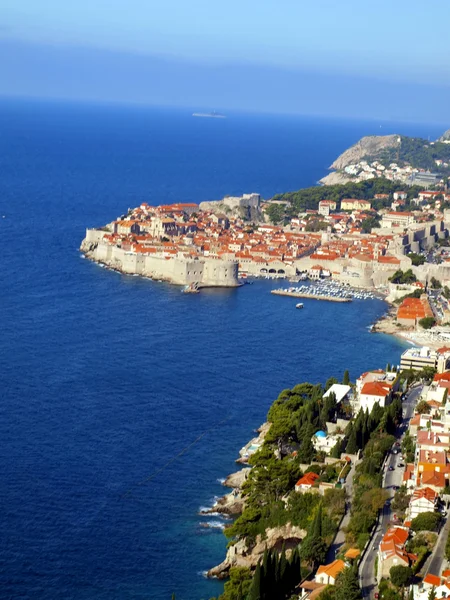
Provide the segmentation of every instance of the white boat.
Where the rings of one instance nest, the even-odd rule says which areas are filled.
[[[302,304],[304,303],[297,303],[296,306],[297,309],[302,309],[304,305]]]

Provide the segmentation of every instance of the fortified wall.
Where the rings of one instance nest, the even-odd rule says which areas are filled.
[[[389,246],[389,251],[395,254],[401,254],[405,255],[411,252],[417,252],[429,249],[436,243],[437,239],[442,239],[448,237],[448,229],[446,223],[441,220],[418,225],[412,225],[403,235],[396,233],[395,237]],[[393,230],[388,228],[376,230],[379,235],[392,235]]]
[[[221,200],[200,202],[199,208],[201,211],[224,212],[225,214],[230,213],[250,219],[254,219],[258,220],[261,216],[260,209],[260,205],[261,199],[259,194],[255,193],[248,194],[243,194],[241,197],[227,196]]]
[[[168,258],[161,255],[151,255],[137,254],[103,242],[103,236],[108,232],[88,229],[80,249],[86,256],[94,261],[126,274],[135,274],[169,282],[178,285],[185,285],[196,284],[200,287],[239,287],[238,276],[238,262],[234,260],[223,260],[210,257],[192,258],[186,258],[182,255]]]

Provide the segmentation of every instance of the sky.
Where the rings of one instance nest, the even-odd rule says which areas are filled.
[[[229,0],[222,2],[211,0],[79,0],[72,2],[57,0],[0,0],[0,95],[152,104],[201,108],[294,113],[447,122],[450,103],[450,39],[448,32],[450,5],[446,0],[379,0],[372,2],[349,0]]]

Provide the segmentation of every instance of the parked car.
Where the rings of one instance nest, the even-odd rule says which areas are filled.
[[[392,465],[388,467],[390,468],[387,470],[392,471],[394,470],[394,468]]]
[[[399,462],[398,467],[404,467],[405,466],[404,463],[400,463]]]

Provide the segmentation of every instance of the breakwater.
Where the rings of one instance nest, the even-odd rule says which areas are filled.
[[[270,294],[300,298],[304,298],[311,299],[328,301],[333,302],[343,302],[347,303],[352,301],[352,298],[341,297],[326,295],[317,294],[302,292],[291,291],[287,290],[280,289],[276,290],[272,290]]]

